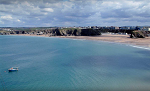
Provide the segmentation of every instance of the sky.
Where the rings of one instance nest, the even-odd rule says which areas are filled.
[[[52,27],[56,26],[60,27],[77,26],[149,26],[150,22],[150,4],[149,0],[0,0],[0,27]]]

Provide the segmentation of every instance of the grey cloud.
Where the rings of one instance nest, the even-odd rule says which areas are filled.
[[[130,21],[128,22],[134,21],[144,23],[149,22],[150,20],[149,18],[145,18],[137,16],[134,16],[134,17],[126,19],[122,19],[122,21]]]
[[[145,10],[147,11],[137,12],[135,16],[143,17],[148,18],[150,17],[150,15],[149,10]]]
[[[64,0],[43,0],[44,3],[55,3],[62,2]]]
[[[13,1],[7,0],[0,0],[0,4],[9,5],[9,4],[13,4]]]
[[[5,21],[1,19],[0,20],[6,23],[11,25],[26,26],[30,25],[33,26],[44,26],[44,24],[59,25],[65,25],[64,23],[66,22],[71,24],[80,25],[78,26],[87,25],[99,25],[97,24],[102,25],[102,23],[109,24],[119,24],[120,22],[124,23],[124,21],[128,21],[133,22],[131,21],[144,22],[149,22],[150,13],[149,12],[149,4],[148,0],[141,1],[137,0],[126,0],[124,4],[124,0],[93,0],[73,0],[75,1],[69,0],[15,0],[11,0],[3,1],[5,0],[0,0],[0,17],[5,15],[9,15],[15,18],[11,21]],[[49,12],[43,9],[48,8],[54,9],[53,10],[53,12]],[[116,7],[114,2],[117,2],[121,4],[120,7]],[[21,21],[20,23],[16,22],[12,23],[15,19],[20,19]],[[106,2],[106,1],[113,5],[101,5]],[[141,4],[134,4],[134,2],[138,2]],[[132,3],[127,1],[135,1]],[[137,18],[140,17],[139,19]]]
[[[128,18],[132,17],[131,12],[128,12],[122,9],[114,9],[116,10],[109,11],[101,12],[101,17],[104,18]]]

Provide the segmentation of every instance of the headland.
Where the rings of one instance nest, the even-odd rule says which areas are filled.
[[[94,40],[101,41],[112,42],[126,44],[137,46],[150,48],[150,31],[146,30],[148,31],[141,29],[143,30],[139,30],[138,26],[133,29],[125,29],[121,27],[120,28],[112,27],[104,27],[88,28],[90,27],[84,28],[79,28],[81,27],[75,28],[61,28],[57,27],[51,28],[42,27],[32,28],[27,28],[21,27],[23,28],[2,28],[1,32],[0,30],[0,35],[12,35],[29,36],[47,37],[67,38],[76,39]]]

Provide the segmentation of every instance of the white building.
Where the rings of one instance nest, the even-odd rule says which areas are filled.
[[[149,27],[145,27],[140,30],[149,31],[150,31],[150,28]]]

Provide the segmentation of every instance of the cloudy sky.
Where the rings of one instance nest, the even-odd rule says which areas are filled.
[[[150,4],[149,0],[0,0],[0,27],[42,27],[63,26],[142,26],[149,25],[150,23]]]

